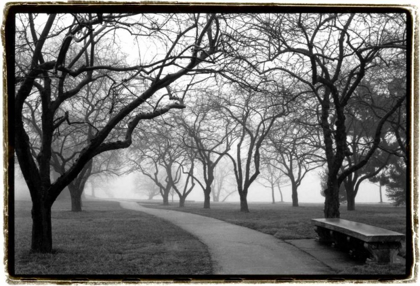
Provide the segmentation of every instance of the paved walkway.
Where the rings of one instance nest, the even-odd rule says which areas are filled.
[[[168,210],[156,209],[142,207],[137,202],[119,201],[123,208],[144,212],[166,220],[191,233],[208,246],[209,251],[212,258],[214,274],[243,275],[243,274],[288,275],[326,275],[335,273],[332,269],[312,256],[296,247],[288,243],[266,234],[243,227],[224,222],[219,220],[193,214]]]

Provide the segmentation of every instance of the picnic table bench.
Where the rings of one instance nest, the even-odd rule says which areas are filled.
[[[398,252],[401,247],[401,242],[405,241],[405,236],[403,234],[377,227],[365,224],[337,218],[325,218],[321,219],[311,219],[319,238],[317,239],[321,242],[331,243],[336,247],[347,250],[354,257],[365,260],[370,257],[376,262],[380,264],[395,263]]]

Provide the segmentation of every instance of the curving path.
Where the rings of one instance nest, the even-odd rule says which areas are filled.
[[[249,274],[258,275],[262,274],[269,275],[326,275],[335,273],[332,269],[313,257],[292,245],[269,235],[243,227],[224,222],[219,220],[198,215],[168,210],[156,209],[142,207],[137,202],[120,201],[120,205],[124,208],[144,212],[166,220],[180,227],[194,235],[207,245],[212,258],[214,274],[234,275]]]

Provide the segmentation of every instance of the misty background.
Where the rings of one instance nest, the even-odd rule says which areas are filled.
[[[91,179],[87,183],[83,193],[83,198],[90,197],[147,200],[146,188],[137,186],[135,181],[139,173],[130,173],[132,174],[118,176],[116,175],[110,175],[103,179],[104,184],[95,188],[93,193]],[[321,194],[321,185],[318,172],[322,170],[320,168],[314,170],[307,174],[298,190],[299,194],[299,201],[303,203],[323,203],[325,199]],[[379,185],[366,181],[361,184],[360,189],[356,198],[357,203],[380,203]],[[271,189],[261,185],[261,180],[251,185],[248,197],[250,203],[255,202],[264,202],[271,203]],[[21,174],[18,165],[15,168],[15,200],[30,200],[29,191]],[[204,194],[200,187],[197,184],[186,200],[188,201],[204,202]],[[239,196],[236,190],[235,182],[232,180],[226,183],[225,188],[234,191],[226,200],[226,202],[239,202]],[[288,183],[282,186],[282,192],[285,203],[292,203],[291,187]],[[385,194],[385,189],[383,186],[382,191],[382,199],[384,203],[391,203]],[[277,189],[275,193],[276,202],[280,202],[280,195]],[[162,200],[161,195],[156,195],[153,200]],[[178,195],[174,194],[173,201],[179,201]],[[68,194],[68,188],[64,192]],[[170,196],[170,203],[172,200],[172,196]],[[144,178],[146,181],[150,179]]]

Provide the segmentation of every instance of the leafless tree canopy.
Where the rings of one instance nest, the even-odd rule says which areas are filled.
[[[339,217],[339,187],[344,181],[349,199],[355,198],[360,180],[371,179],[385,172],[393,175],[391,165],[398,166],[399,174],[404,173],[408,162],[406,119],[407,75],[407,14],[401,13],[151,13],[124,12],[120,13],[16,13],[14,70],[14,150],[32,198],[34,231],[32,241],[32,251],[50,252],[52,248],[51,227],[51,206],[66,186],[75,186],[75,194],[80,194],[89,177],[99,172],[117,173],[139,171],[153,182],[167,204],[170,190],[177,192],[181,206],[196,185],[204,191],[205,207],[209,208],[211,193],[223,189],[214,182],[224,181],[217,172],[221,162],[231,170],[240,199],[241,211],[248,212],[247,196],[250,187],[262,172],[266,175],[275,170],[289,179],[293,187],[294,201],[298,207],[297,190],[306,173],[321,166],[327,169],[324,212],[326,217]],[[52,169],[59,175],[51,180]]]

